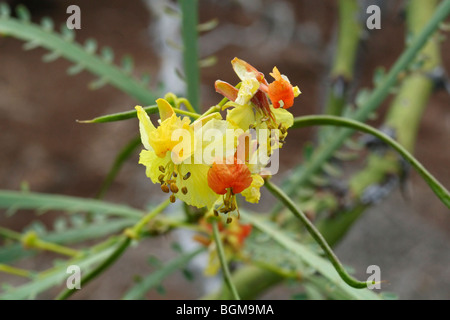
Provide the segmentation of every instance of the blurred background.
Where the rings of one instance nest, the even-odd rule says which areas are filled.
[[[40,60],[46,51],[40,48],[29,51],[22,50],[23,41],[9,37],[0,37],[0,189],[18,190],[25,182],[32,191],[94,198],[118,151],[138,133],[138,121],[133,120],[104,124],[79,124],[76,120],[90,119],[99,115],[130,110],[138,103],[110,85],[94,91],[86,86],[95,78],[87,72],[71,77],[65,73],[70,63],[62,59],[47,64]],[[268,76],[275,64],[303,93],[290,110],[296,116],[319,113],[323,108],[337,33],[337,2],[330,0],[267,0],[239,1],[199,0],[199,21],[204,22],[217,18],[218,26],[200,37],[200,57],[216,56],[217,63],[202,70],[201,98],[203,110],[222,99],[214,90],[214,81],[219,79],[232,83],[238,82],[229,62],[235,57],[243,58]],[[380,265],[383,279],[389,281],[382,289],[397,293],[401,299],[450,299],[450,216],[448,210],[415,172],[411,172],[404,196],[397,190],[366,212],[338,246],[336,253],[345,264],[354,267],[357,276],[364,277],[367,265]],[[137,73],[151,73],[154,87],[163,82],[166,86],[163,91],[183,92],[184,86],[174,71],[181,68],[179,21],[175,2],[159,0],[135,1],[116,0],[30,1],[5,1],[13,6],[21,2],[31,10],[33,22],[49,15],[57,26],[67,20],[66,8],[73,3],[81,8],[81,30],[76,31],[76,40],[81,42],[90,37],[95,38],[100,46],[112,46],[118,58],[128,53],[133,56]],[[365,4],[379,4],[382,10],[382,30],[365,31],[363,44],[359,48],[353,94],[362,87],[371,87],[374,70],[378,66],[391,67],[404,48],[404,1],[366,1]],[[450,186],[450,94],[444,90],[434,93],[422,118],[414,155],[446,186]],[[142,258],[153,254],[164,260],[171,256],[170,244],[176,236],[165,236],[155,240],[147,240],[129,251],[107,272],[73,297],[79,299],[119,299],[135,274],[147,273],[150,267]],[[146,177],[136,153],[125,165],[105,197],[109,201],[140,207],[160,201],[161,195]],[[302,146],[309,141],[315,141],[314,129],[290,131],[287,143],[280,155],[280,172],[274,179],[279,180],[288,175],[293,166],[302,161]],[[147,297],[153,299],[193,299],[202,295],[209,287],[200,274],[194,286],[179,274],[164,281],[165,296],[152,291]],[[26,212],[9,218],[0,215],[0,225],[19,231],[35,218]],[[44,254],[22,262],[22,266],[39,270],[48,266],[48,255]],[[289,286],[281,285],[267,292],[262,298],[283,299],[291,297]],[[442,43],[443,63],[446,70],[450,68],[450,44],[448,39]],[[259,208],[266,212],[274,200],[266,194]],[[372,125],[379,124],[391,99],[387,99]],[[21,279],[9,279],[7,275],[0,274],[0,282],[20,283]],[[50,224],[55,215],[42,216],[43,224]],[[53,291],[42,298],[53,298]]]

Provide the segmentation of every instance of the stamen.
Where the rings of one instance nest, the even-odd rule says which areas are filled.
[[[191,172],[187,172],[183,177],[183,180],[186,180],[190,178],[191,174]]]
[[[164,180],[165,175],[164,174],[160,174],[162,175],[159,175],[158,179],[161,184],[165,181]]]
[[[229,224],[232,222],[232,218],[230,217],[228,217],[226,223]]]
[[[182,187],[181,191],[185,196],[188,192],[188,191],[186,187]]]
[[[178,174],[175,172],[172,173],[173,177],[177,178]]]
[[[219,216],[219,212],[216,210],[214,210],[214,214],[216,217]]]
[[[164,166],[160,165],[159,168],[160,172],[165,173],[165,169]]]
[[[173,193],[177,193],[179,190],[177,186],[173,181],[170,185],[170,189]]]
[[[170,201],[171,203],[175,203],[176,199],[174,194],[171,194],[169,200],[170,198]]]
[[[164,184],[161,185],[161,190],[166,193],[170,193],[168,192],[170,191],[168,186],[164,183]]]

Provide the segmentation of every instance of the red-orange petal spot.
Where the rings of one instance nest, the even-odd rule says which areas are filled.
[[[240,193],[250,186],[252,182],[252,179],[250,171],[245,164],[225,164],[219,164],[213,163],[212,167],[209,170],[207,179],[209,187],[217,194],[226,194],[228,188],[231,188],[234,194]]]

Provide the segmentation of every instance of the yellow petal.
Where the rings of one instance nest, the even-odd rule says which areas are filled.
[[[154,151],[142,150],[140,154],[139,164],[142,164],[146,166],[146,175],[151,179],[153,183],[159,183],[158,177],[161,175],[159,168],[161,166],[165,167],[171,161],[169,152],[163,159],[157,156]]]
[[[253,174],[252,176],[253,180],[251,185],[241,193],[245,198],[247,202],[254,203],[258,203],[261,195],[260,193],[260,189],[264,184],[264,179],[258,174]]]
[[[234,58],[231,62],[233,69],[240,79],[243,81],[250,78],[262,81],[264,77],[262,73],[261,73],[255,68],[243,60],[236,58]]]
[[[169,103],[164,99],[160,98],[161,99],[157,99],[156,102],[158,106],[161,122],[171,117],[174,113],[173,109]]]
[[[181,141],[184,147],[185,143],[192,143],[192,139],[193,129],[189,126],[190,121],[188,117],[181,119],[174,113],[171,117],[164,120],[149,136],[149,142],[151,146],[155,152],[157,156],[161,157],[165,157],[166,153],[173,150],[175,146],[180,146]],[[181,155],[177,155],[177,159],[180,158],[184,159],[190,155],[192,151],[192,147],[188,152]],[[184,139],[184,135],[188,135],[190,141]],[[177,129],[182,129],[181,131]]]
[[[241,86],[239,89],[237,98],[235,101],[236,103],[241,105],[248,104],[249,102],[253,97],[259,88],[260,86],[260,82],[255,78],[248,78],[243,80],[242,79]]]
[[[137,110],[137,114],[139,121],[139,126],[141,138],[142,143],[147,150],[152,150],[152,148],[150,145],[149,140],[149,136],[151,132],[155,130],[155,128],[150,119],[148,115],[141,106],[136,106],[135,109]]]
[[[182,201],[186,202],[186,204],[201,208],[206,206],[208,209],[212,208],[214,204],[219,196],[208,186],[207,179],[207,174],[210,167],[208,165],[200,164],[184,164],[179,166],[180,172],[177,178],[177,185],[180,191],[182,187],[186,187],[188,191],[186,195],[179,191],[176,195]],[[183,180],[181,177],[189,172],[191,172],[190,176],[187,180]]]
[[[280,123],[287,128],[291,127],[293,125],[294,119],[293,115],[288,110],[281,108],[273,108],[271,105],[271,110],[275,117],[277,123]]]
[[[227,119],[234,127],[239,128],[245,131],[249,129],[249,126],[255,122],[255,115],[254,108],[250,105],[247,104],[243,105],[232,104],[236,107],[231,110],[227,110]]]

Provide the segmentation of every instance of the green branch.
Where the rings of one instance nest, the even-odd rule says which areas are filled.
[[[227,262],[218,227],[218,223],[216,219],[212,220],[213,235],[216,246],[217,252],[220,262],[225,283],[232,294],[233,299],[240,300],[240,298],[235,286],[234,286],[228,266]]]
[[[80,284],[82,287],[88,283],[102,273],[112,265],[123,253],[127,249],[131,242],[131,238],[125,237],[107,259],[106,258],[103,262],[81,279],[81,283]],[[68,298],[78,290],[75,288],[72,289],[66,289],[55,298],[57,300],[64,300]]]
[[[340,276],[346,283],[352,287],[357,288],[366,288],[368,284],[364,281],[362,282],[355,279],[349,275],[322,235],[311,222],[301,210],[297,208],[292,200],[279,188],[268,180],[266,180],[264,186],[279,200],[300,220],[301,220],[307,230],[314,239],[320,246]]]
[[[353,77],[353,72],[362,28],[360,19],[358,18],[359,8],[357,0],[339,0],[339,25],[337,46],[333,66],[330,74],[332,83],[329,90],[327,103],[325,109],[325,114],[336,115],[340,115],[346,103],[346,97],[349,84]]]
[[[413,166],[443,203],[450,209],[450,193],[434,176],[425,169],[421,163],[414,158],[404,147],[384,133],[363,123],[350,119],[332,116],[318,116],[308,116],[296,118],[294,120],[294,124],[292,128],[298,128],[317,125],[322,125],[341,126],[353,129],[373,135],[393,148],[406,160]]]
[[[182,13],[182,27],[183,49],[184,68],[187,87],[187,98],[193,106],[195,111],[199,112],[200,98],[200,79],[198,51],[198,32],[197,28],[198,22],[198,0],[179,0]]]
[[[146,215],[133,227],[125,230],[125,235],[119,244],[116,248],[107,259],[106,259],[99,265],[85,276],[81,279],[81,286],[85,285],[109,268],[123,253],[128,247],[131,243],[132,239],[139,239],[143,229],[155,216],[163,211],[167,206],[171,203],[167,200],[154,209]],[[58,300],[64,300],[68,298],[78,290],[75,288],[65,290],[59,294],[56,298]]]
[[[97,117],[93,119],[87,120],[77,120],[77,122],[82,123],[103,123],[119,121],[135,118],[137,118],[137,110],[131,110],[129,111],[122,112],[101,116]],[[174,112],[178,114],[186,115],[193,119],[196,119],[200,117],[200,115],[195,113],[175,108],[173,108]],[[147,114],[154,114],[158,112],[158,108],[156,104],[151,106],[143,107]]]

